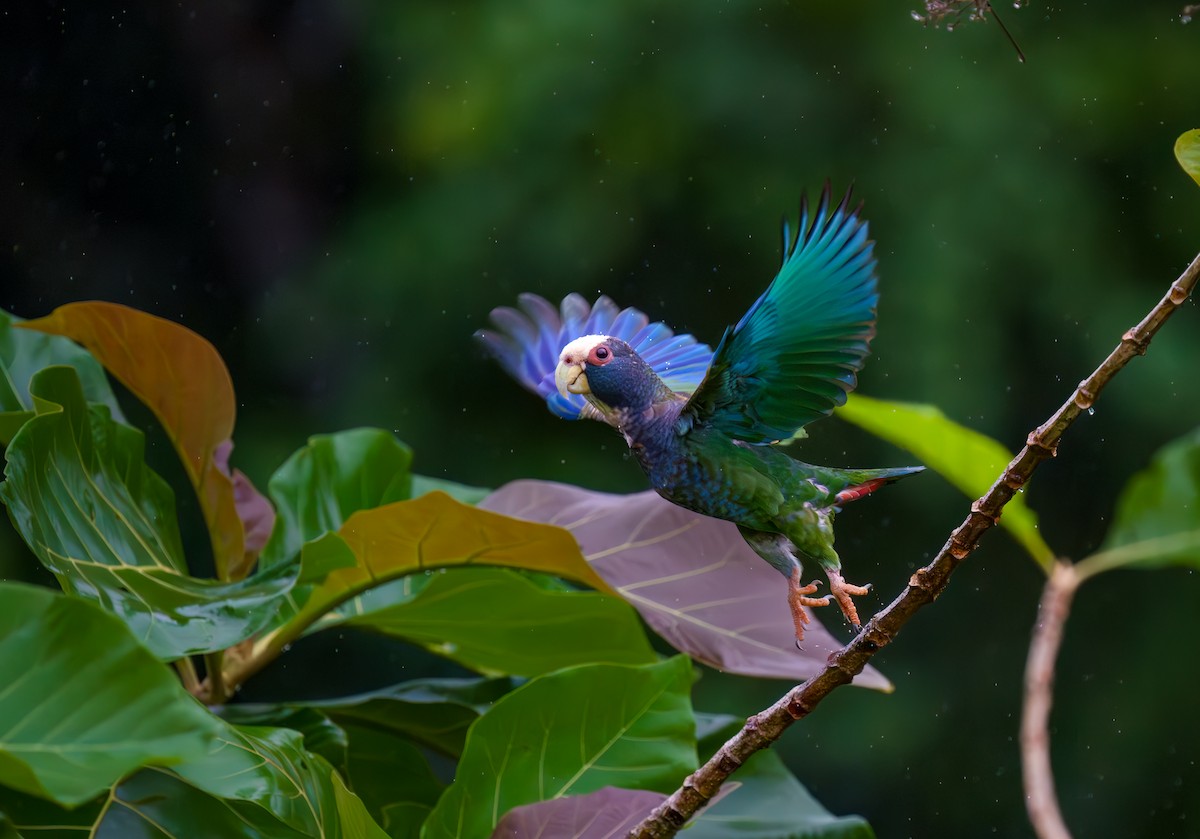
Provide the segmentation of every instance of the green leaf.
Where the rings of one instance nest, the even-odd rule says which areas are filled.
[[[1200,566],[1200,428],[1164,447],[1153,457],[1149,466],[1132,477],[1118,498],[1113,523],[1100,552],[1081,561],[1075,568],[1084,577],[1112,568],[1130,566],[1154,568],[1172,565]]]
[[[686,835],[690,839],[872,839],[875,834],[864,820],[857,816],[835,817],[811,795],[790,772],[776,753],[768,750],[757,753],[747,760],[727,784],[720,798],[704,810],[688,828]]]
[[[488,837],[503,814],[518,805],[591,792],[613,784],[659,791],[672,790],[695,765],[694,725],[689,695],[692,674],[689,658],[678,656],[658,664],[639,666],[596,664],[570,668],[539,677],[501,699],[471,727],[455,779],[435,807],[422,832],[423,839]]]
[[[305,750],[301,733],[285,728],[245,727],[228,726],[220,742],[205,757],[175,767],[174,772],[194,787],[220,799],[243,802],[259,807],[304,836],[385,835],[371,820],[360,800],[344,791],[339,797],[334,769],[325,759]]]
[[[989,437],[950,420],[935,406],[877,400],[858,394],[852,394],[847,403],[835,412],[837,416],[911,453],[929,468],[941,475],[969,498],[976,499],[985,494],[999,477],[1013,457],[1004,446]],[[1005,507],[1000,523],[1033,558],[1048,572],[1056,556],[1040,535],[1036,515],[1026,504],[1023,495],[1017,494]]]
[[[277,516],[274,532],[262,556],[263,563],[269,565],[293,560],[305,543],[340,529],[352,513],[410,498],[412,479],[409,472],[412,457],[411,450],[387,431],[362,427],[334,434],[313,436],[278,469],[269,481],[268,492],[276,506]]]
[[[465,485],[443,479],[413,474],[412,479],[412,486],[411,497],[417,497],[435,491],[444,492],[456,500],[466,504],[473,505],[477,504],[491,493],[490,489]]]
[[[220,798],[195,787],[170,772],[146,770],[132,776],[113,791],[111,802],[89,826],[91,836],[112,836],[124,839],[178,839],[192,836],[237,839],[304,839],[316,834],[290,827],[274,817],[270,811],[241,800]],[[40,830],[29,830],[31,836],[43,835]]]
[[[0,784],[73,807],[99,794],[127,772],[147,764],[174,764],[203,755],[220,732],[220,723],[184,691],[176,679],[137,641],[120,621],[89,602],[29,586],[0,583],[0,686]]]
[[[344,769],[347,762],[348,738],[344,729],[336,724],[325,714],[312,707],[288,705],[235,704],[213,709],[226,721],[241,726],[280,727],[292,729],[301,733],[305,750],[322,756],[338,769]]]
[[[33,399],[29,392],[30,381],[36,372],[48,366],[65,365],[74,367],[79,374],[86,400],[107,406],[114,417],[124,423],[124,418],[102,367],[93,356],[68,339],[11,327],[21,319],[0,310],[0,445],[6,445],[25,421],[33,416]]]
[[[830,813],[798,782],[774,751],[762,751],[752,756],[723,786],[715,798],[687,827],[683,836],[704,839],[873,839],[874,833],[863,819],[857,816],[839,817]],[[492,839],[536,839],[551,836],[561,839],[608,839],[624,835],[638,824],[667,797],[653,792],[608,787],[585,795],[550,800],[512,808],[493,832]],[[697,714],[698,746],[702,761],[708,759],[728,738],[741,729],[745,720],[725,715]]]
[[[337,567],[310,593],[298,612],[281,626],[256,641],[250,660],[259,663],[268,661],[330,611],[366,591],[402,577],[447,567],[491,565],[551,573],[611,594],[613,589],[588,565],[571,535],[560,528],[515,519],[462,504],[439,491],[421,497],[352,513],[336,534],[305,545],[303,564],[322,563],[344,564],[346,548],[355,557],[354,567]],[[248,674],[234,667],[226,676],[229,684],[239,684]]]
[[[188,577],[180,543],[173,494],[167,484],[143,462],[144,437],[141,432],[113,421],[102,406],[88,410],[75,369],[58,365],[36,373],[30,388],[37,401],[38,415],[26,423],[6,449],[6,480],[0,487],[0,495],[18,532],[46,567],[56,575],[66,591],[95,600],[125,620],[138,638],[164,660],[226,648],[241,642],[267,624],[298,571],[283,565],[232,584]]]
[[[1175,143],[1174,152],[1179,163],[1184,170],[1196,183],[1200,185],[1200,129],[1192,129],[1181,134]]]
[[[434,774],[421,750],[410,741],[393,733],[348,723],[345,727],[349,738],[349,775],[354,785],[354,790],[375,820],[392,836],[417,836],[422,825],[444,789],[444,785]]]
[[[469,726],[495,702],[514,688],[513,680],[506,678],[492,679],[432,679],[414,680],[386,689],[333,700],[306,703],[328,715],[339,726],[357,725],[386,733],[391,733],[456,758],[461,754]]]
[[[240,579],[253,565],[254,553],[246,551],[244,529],[234,497],[233,477],[217,460],[218,450],[231,439],[235,415],[235,399],[231,378],[217,350],[201,336],[178,324],[119,304],[93,301],[63,305],[44,318],[22,322],[21,327],[71,338],[83,345],[127,388],[153,412],[174,445],[196,492],[207,524],[219,579]]]
[[[471,568],[437,572],[413,599],[364,614],[347,616],[346,623],[416,643],[482,673],[532,676],[571,665],[589,662],[640,664],[656,661],[634,609],[621,599],[592,592],[548,591],[510,570],[487,568]]]

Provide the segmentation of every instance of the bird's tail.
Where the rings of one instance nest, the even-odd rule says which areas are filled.
[[[894,468],[854,470],[849,474],[853,482],[836,494],[836,504],[840,506],[862,498],[872,493],[881,487],[907,476],[923,471],[925,467],[900,467]]]

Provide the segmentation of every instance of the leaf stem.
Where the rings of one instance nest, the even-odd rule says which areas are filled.
[[[186,690],[194,696],[199,696],[201,689],[201,683],[193,661],[190,657],[185,657],[175,660],[174,664],[179,674],[182,683]]]
[[[726,779],[753,754],[777,741],[792,723],[808,715],[832,690],[849,683],[921,608],[933,602],[945,588],[954,570],[976,547],[981,536],[998,522],[1004,506],[1026,483],[1040,464],[1054,456],[1063,433],[1084,410],[1090,409],[1104,387],[1134,356],[1144,354],[1157,330],[1192,293],[1200,276],[1199,253],[1142,321],[1124,333],[1116,347],[1091,375],[1082,381],[1063,405],[1044,423],[1029,434],[1025,445],[984,495],[972,504],[969,515],[952,533],[933,561],[913,574],[905,590],[894,601],[865,624],[861,632],[844,647],[831,655],[823,671],[796,687],[769,708],[749,718],[744,727],[627,835],[642,839],[674,836],[716,793]]]
[[[205,654],[205,662],[207,673],[206,683],[207,693],[203,698],[207,705],[222,705],[227,701],[229,694],[226,681],[222,671],[224,660],[224,653],[220,651]]]
[[[1050,755],[1048,724],[1051,708],[1056,661],[1074,593],[1082,580],[1070,563],[1061,562],[1056,565],[1044,588],[1027,662],[1025,675],[1023,712],[1020,729],[1020,744],[1027,811],[1032,825],[1039,839],[1071,839],[1071,835],[1064,821],[1058,804]]]
[[[233,691],[246,680],[257,673],[277,657],[313,623],[315,619],[296,626],[291,623],[279,628],[260,638],[256,639],[245,656],[234,659],[223,675],[223,680],[227,690]]]

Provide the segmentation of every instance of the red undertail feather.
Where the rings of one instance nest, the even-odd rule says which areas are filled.
[[[881,478],[866,481],[860,484],[848,487],[837,494],[835,498],[835,504],[842,505],[860,499],[874,492],[886,484],[891,482],[889,479]]]

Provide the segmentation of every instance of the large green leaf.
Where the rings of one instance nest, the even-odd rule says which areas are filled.
[[[982,497],[999,477],[1013,456],[1001,444],[989,437],[950,420],[936,406],[876,400],[859,394],[852,394],[846,404],[835,411],[836,415],[910,452],[929,468],[940,474],[971,499]],[[1056,557],[1039,533],[1036,514],[1026,505],[1023,495],[1018,494],[1005,506],[1000,524],[1009,531],[1019,544],[1048,572]]]
[[[444,789],[444,785],[435,775],[422,751],[410,741],[391,732],[355,724],[346,724],[345,729],[349,737],[349,776],[353,781],[355,793],[361,798],[369,813],[393,837],[417,837],[422,825]]]
[[[231,378],[218,352],[208,341],[179,324],[119,304],[93,301],[63,305],[44,318],[22,322],[21,327],[70,338],[84,345],[125,387],[150,408],[174,445],[196,492],[207,524],[219,579],[237,579],[249,572],[254,560],[254,551],[247,552],[243,526],[234,496],[234,477],[219,460],[219,451],[229,443],[233,430],[236,406]]]
[[[711,839],[868,839],[875,835],[859,816],[839,817],[832,815],[792,776],[775,752],[765,751],[752,756],[722,788],[712,802],[688,825],[684,836]],[[508,811],[492,834],[492,839],[608,839],[624,835],[639,823],[667,796],[655,792],[607,787],[593,793],[520,806]],[[697,746],[702,759],[707,759],[718,747],[741,728],[745,720],[723,715],[697,714]]]
[[[1174,149],[1177,160],[1186,173],[1198,184],[1200,184],[1200,129],[1193,129],[1185,132],[1177,138]]]
[[[0,728],[0,784],[74,806],[102,792],[128,771],[147,764],[175,764],[204,755],[220,732],[222,724],[185,692],[176,679],[135,639],[121,622],[89,602],[29,586],[0,583]]]
[[[6,450],[6,480],[0,487],[0,494],[18,531],[43,564],[53,571],[66,591],[96,600],[125,620],[135,634],[161,658],[172,659],[236,645],[264,626],[298,574],[295,568],[281,565],[253,578],[229,584],[189,577],[182,553],[172,490],[143,461],[144,436],[138,431],[113,421],[103,407],[88,408],[75,369],[61,366],[47,368],[35,374],[31,386],[39,414],[23,426]]]
[[[390,688],[338,699],[306,703],[327,715],[342,728],[354,725],[396,735],[452,757],[460,756],[469,726],[495,702],[514,689],[514,681],[507,678],[488,679],[432,679],[412,680]]]
[[[569,533],[559,528],[515,519],[462,504],[439,490],[420,497],[352,513],[337,532],[307,543],[302,551],[303,565],[333,569],[313,588],[299,610],[282,625],[256,640],[249,661],[258,664],[271,659],[330,611],[362,593],[399,578],[448,567],[491,565],[551,573],[608,593],[614,592],[589,565]],[[236,664],[226,673],[229,684],[238,684],[252,672]]]
[[[361,799],[346,788],[342,780],[324,759],[305,750],[299,733],[283,728],[242,728],[222,725],[219,737],[207,753],[172,769],[146,768],[131,775],[105,795],[71,812],[0,787],[0,806],[26,835],[51,836],[59,828],[97,836],[173,838],[180,837],[233,837],[287,839],[322,837],[345,839],[383,839],[386,835],[372,818]]]
[[[612,784],[661,791],[672,789],[696,766],[694,727],[689,695],[691,679],[690,659],[679,656],[654,665],[632,666],[597,664],[580,666],[541,676],[501,699],[471,727],[455,778],[430,815],[421,834],[423,839],[475,839],[489,836],[502,815],[514,806],[591,792]]]
[[[306,445],[294,453],[272,476],[267,490],[275,504],[277,513],[275,529],[262,557],[265,565],[288,561],[296,558],[304,543],[339,530],[351,513],[410,498],[412,480],[409,470],[412,458],[411,450],[389,433],[380,429],[363,428],[310,437]]]
[[[340,782],[330,764],[324,758],[305,750],[301,733],[285,728],[228,726],[219,743],[203,758],[178,765],[173,771],[194,787],[222,800],[241,802],[261,808],[303,835],[332,837],[347,835],[385,836],[384,832],[372,822],[357,796],[340,794],[337,789]]]
[[[638,664],[656,661],[634,609],[621,599],[592,592],[548,591],[512,571],[495,568],[450,569],[433,575],[427,584],[413,599],[361,615],[348,615],[346,623],[414,642],[483,673],[532,676],[570,665],[591,662]]]
[[[33,417],[33,401],[29,391],[30,382],[34,374],[42,368],[55,365],[67,365],[77,368],[85,396],[89,402],[105,404],[116,419],[125,420],[102,367],[93,356],[68,339],[20,329],[13,329],[11,325],[22,321],[18,318],[0,310],[0,445],[6,445],[25,420]]]
[[[1113,523],[1100,552],[1081,561],[1076,567],[1079,574],[1085,576],[1116,567],[1134,566],[1151,568],[1172,565],[1200,566],[1200,428],[1164,447],[1153,457],[1149,466],[1131,478],[1118,499]]]

